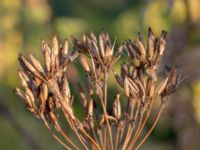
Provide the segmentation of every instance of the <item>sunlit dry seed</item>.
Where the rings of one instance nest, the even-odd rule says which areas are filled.
[[[148,37],[147,41],[148,39],[147,44],[147,53],[148,53],[147,57],[149,61],[152,61],[153,59],[154,54],[155,50],[154,51],[155,47],[154,46],[155,42],[155,38],[153,33],[151,29],[152,28],[149,28],[148,33]]]
[[[40,73],[45,74],[43,69],[40,63],[34,56],[30,54],[29,57],[31,61],[34,66]]]
[[[156,90],[156,94],[161,94],[166,87],[168,82],[169,77],[166,77],[159,85]]]
[[[90,72],[90,67],[86,59],[82,56],[80,56],[79,59],[83,67],[86,72]]]
[[[120,96],[121,95],[117,94],[112,106],[112,110],[114,117],[118,119],[118,121],[121,117],[121,107],[120,100]]]
[[[28,83],[27,82],[28,78],[26,78],[26,77],[23,72],[24,71],[18,70],[18,77],[19,75],[21,85],[25,88],[26,87],[28,87]]]

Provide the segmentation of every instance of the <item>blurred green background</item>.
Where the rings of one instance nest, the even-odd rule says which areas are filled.
[[[97,34],[103,29],[111,33],[112,40],[117,35],[117,45],[127,39],[134,39],[139,31],[144,35],[146,35],[148,27],[151,26],[155,34],[159,35],[160,31],[163,29],[168,31],[168,42],[166,54],[163,60],[163,64],[174,65],[178,65],[182,67],[182,72],[187,78],[176,93],[170,98],[170,102],[155,130],[142,148],[142,149],[165,150],[200,150],[200,50],[200,14],[199,12],[200,0],[98,0],[0,0],[0,150],[31,150],[35,149],[42,150],[47,150],[63,149],[52,137],[43,124],[27,111],[23,105],[13,93],[13,89],[19,84],[17,74],[18,65],[17,60],[18,52],[21,51],[26,54],[31,52],[41,58],[40,45],[41,40],[46,40],[50,43],[52,36],[57,35],[62,42],[66,38],[70,40],[72,36],[80,36],[82,32],[88,32],[92,29]],[[69,75],[70,83],[73,84],[82,76],[82,71],[80,74],[73,66]],[[114,82],[111,82],[110,90],[115,91]],[[147,122],[150,125],[152,121]]]

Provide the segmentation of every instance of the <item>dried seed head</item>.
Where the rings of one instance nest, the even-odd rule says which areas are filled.
[[[125,77],[124,82],[124,86],[125,96],[127,97],[131,96],[130,95],[129,82],[127,78],[128,77]]]
[[[51,55],[50,57],[51,53],[51,50],[47,44],[47,43],[43,41],[42,44],[42,50],[44,55],[45,67],[47,73],[50,72],[50,67],[51,69],[50,65],[51,67]]]

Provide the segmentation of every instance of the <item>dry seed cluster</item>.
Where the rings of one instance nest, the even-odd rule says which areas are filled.
[[[180,83],[180,76],[179,69],[166,67],[166,71],[164,79],[159,83],[157,80],[157,69],[161,58],[165,51],[166,39],[166,32],[162,31],[160,36],[157,39],[149,27],[146,47],[140,35],[135,41],[128,40],[123,43],[119,48],[115,49],[115,41],[112,43],[108,33],[103,31],[99,34],[98,38],[91,32],[89,36],[83,34],[82,40],[73,38],[73,50],[69,50],[67,40],[63,44],[59,43],[56,37],[53,38],[51,48],[44,40],[41,45],[44,59],[44,66],[32,55],[26,57],[20,53],[18,58],[21,67],[18,72],[23,90],[16,88],[15,92],[18,96],[26,105],[27,109],[37,117],[41,119],[57,141],[67,149],[93,149],[104,150],[109,149],[113,150],[122,149],[124,150],[139,149],[154,128],[165,106],[167,96],[174,92]],[[85,117],[82,121],[74,114],[73,105],[73,97],[70,92],[70,89],[66,75],[68,64],[76,60],[77,58],[84,68],[87,79],[84,86],[79,83],[77,85],[80,95],[83,108],[84,108]],[[117,93],[111,107],[107,106],[107,92],[108,76],[113,72],[117,82],[123,89],[123,93]],[[160,108],[153,124],[149,131],[141,138],[141,134],[149,117],[156,96],[160,96],[161,102]],[[60,125],[58,114],[58,110],[62,111],[68,124],[79,142],[74,142],[69,138],[67,134]],[[124,50],[126,50],[129,58],[121,64],[121,69],[119,73],[114,72],[113,66],[119,59]],[[126,101],[126,107],[121,107],[121,97],[125,97]]]

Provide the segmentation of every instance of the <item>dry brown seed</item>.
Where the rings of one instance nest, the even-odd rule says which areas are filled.
[[[120,100],[120,96],[121,95],[117,94],[112,106],[112,110],[113,114],[115,117],[116,118],[119,120],[121,117],[121,107]]]
[[[93,101],[94,100],[90,99],[88,107],[88,115],[93,116],[93,107],[94,109]]]
[[[62,80],[63,84],[62,87],[62,91],[61,91],[64,98],[67,102],[69,105],[70,100],[69,102],[71,96],[68,82],[66,77],[65,76],[62,78],[63,82]]]
[[[62,50],[62,55],[63,57],[67,55],[69,50],[68,43],[68,42],[69,41],[65,40],[63,49]]]
[[[153,33],[151,29],[152,28],[149,28],[148,33],[148,37],[147,48],[148,54],[148,58],[151,62],[153,59],[154,53],[154,49],[155,47],[154,46],[155,38]]]
[[[50,54],[51,56],[51,50],[47,44],[47,43],[43,41],[42,44],[42,48],[44,55],[45,66],[47,73],[50,72],[51,58]]]
[[[30,62],[20,53],[18,58],[21,64],[22,62],[23,66],[24,64],[25,66],[30,72],[35,73],[36,71],[36,70]]]
[[[40,63],[34,56],[30,54],[29,56],[31,61],[34,66],[40,73],[45,74],[43,69]]]
[[[19,70],[18,69],[18,74],[20,78],[20,82],[21,84],[24,88],[27,87],[28,87],[28,85],[27,81],[26,76],[25,77],[23,71]]]
[[[159,85],[156,90],[156,94],[161,94],[163,92],[167,85],[169,77],[166,77]]]
[[[56,36],[54,36],[52,42],[53,43],[52,48],[52,52],[54,56],[54,57],[58,56],[59,50],[59,44],[58,40]]]
[[[142,43],[138,38],[136,41],[136,45],[137,44],[139,51],[140,49],[140,51],[142,58],[146,58],[146,51],[143,44]]]
[[[101,58],[104,58],[105,57],[104,46],[105,48],[104,43],[103,38],[101,33],[99,36],[99,44],[100,54]]]
[[[139,93],[139,89],[137,84],[136,84],[134,80],[133,80],[128,77],[127,78],[129,82],[129,86],[135,93]]]
[[[83,67],[86,72],[90,72],[90,68],[88,63],[86,59],[84,58],[86,57],[80,56],[79,59]]]
[[[159,39],[159,55],[163,55],[165,49],[166,41],[166,36],[167,32],[164,31],[163,30]]]
[[[39,97],[41,101],[41,104],[45,104],[46,101],[48,97],[48,88],[46,84],[42,84],[40,88],[40,92]]]
[[[127,75],[124,80],[124,86],[125,96],[127,97],[131,96],[130,95],[129,82],[127,78]]]
[[[23,91],[16,87],[15,89],[15,93],[20,99],[20,101],[21,99],[23,103],[26,102],[25,95],[25,93]]]
[[[26,103],[27,103],[29,107],[34,108],[35,108],[35,101],[34,96],[31,90],[27,87],[25,89],[25,93]]]

